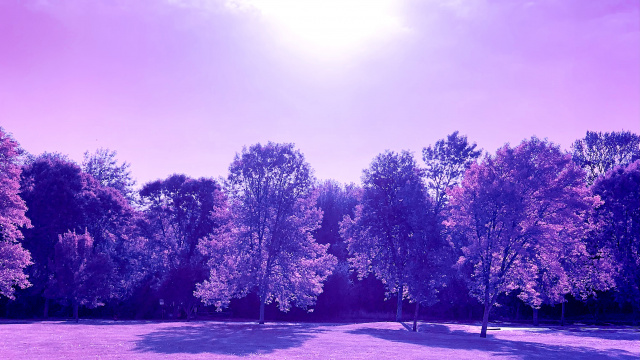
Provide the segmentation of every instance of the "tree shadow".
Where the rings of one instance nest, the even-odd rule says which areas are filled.
[[[547,333],[564,333],[573,336],[588,337],[611,340],[615,340],[640,341],[640,330],[631,328],[619,329],[584,328],[576,327],[570,327],[566,328],[557,328],[553,330],[544,331]]]
[[[165,328],[142,336],[136,343],[135,351],[169,354],[187,353],[191,354],[204,353],[209,353],[244,356],[252,354],[267,354],[277,350],[298,347],[321,331],[317,326],[302,324],[266,324],[262,325],[242,323],[211,323],[203,324],[196,324]]]
[[[447,326],[435,324],[424,324],[419,327],[419,333],[409,332],[403,329],[395,330],[389,329],[363,328],[350,331],[351,334],[368,335],[389,341],[407,343],[415,345],[424,346],[426,351],[430,348],[443,348],[455,350],[478,350],[484,352],[489,352],[499,356],[511,356],[527,360],[540,360],[565,358],[570,359],[602,359],[637,360],[637,356],[624,350],[612,349],[604,351],[587,347],[568,346],[544,344],[533,342],[498,339],[489,332],[486,339],[480,338],[479,334],[458,330],[451,331]]]
[[[169,322],[163,322],[152,320],[118,320],[92,319],[79,319],[79,322],[77,322],[73,319],[65,318],[50,318],[48,319],[39,319],[31,321],[27,320],[26,324],[27,323],[40,323],[47,324],[47,323],[59,325],[80,326],[114,326],[125,325],[129,326],[136,325],[141,325],[157,323],[171,323]]]

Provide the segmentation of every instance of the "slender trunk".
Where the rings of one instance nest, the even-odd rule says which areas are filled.
[[[483,317],[480,337],[482,338],[486,338],[487,332],[488,323],[489,315],[491,308],[492,304],[491,303],[491,297],[489,291],[489,287],[488,280],[485,287],[484,306]]]
[[[491,309],[491,305],[489,302],[489,298],[488,296],[489,295],[485,296],[485,300],[483,316],[481,331],[480,337],[482,338],[486,338],[487,334],[488,323],[489,315]]]
[[[515,319],[517,322],[520,318],[520,313],[521,305],[520,301],[517,301],[515,317]]]
[[[73,317],[76,323],[80,322],[79,321],[79,307],[78,302],[74,300],[73,303]]]
[[[402,307],[403,289],[404,291],[403,285],[400,285],[398,292],[397,304],[396,319],[397,322],[401,322],[402,320]]]
[[[561,326],[564,326],[565,324],[565,302],[564,300],[561,304]]]
[[[534,326],[538,326],[539,324],[538,313],[539,309],[535,308],[533,308],[533,324]]]
[[[420,304],[417,300],[414,313],[413,326],[413,331],[416,332],[417,332],[417,324],[418,316],[419,312]]]
[[[45,298],[44,310],[43,315],[44,319],[48,319],[49,315],[49,302],[50,302],[49,298]]]
[[[633,312],[632,325],[637,327],[639,318],[640,312],[639,310],[638,312],[638,306],[633,305]]]
[[[264,297],[261,296],[260,299],[260,303],[259,320],[259,324],[264,324],[264,319],[265,305],[265,301]]]

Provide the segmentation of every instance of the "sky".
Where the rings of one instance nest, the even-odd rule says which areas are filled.
[[[141,184],[179,172],[195,177],[224,177],[235,154],[253,143],[293,142],[313,168],[317,178],[359,183],[362,171],[383,150],[411,150],[419,160],[421,149],[457,130],[491,154],[506,143],[515,145],[535,134],[568,149],[573,141],[585,136],[587,130],[640,132],[640,1],[628,0],[321,0],[0,0],[0,123],[29,153],[60,152],[80,163],[84,152],[104,147],[117,151],[119,160],[131,163],[132,176]]]

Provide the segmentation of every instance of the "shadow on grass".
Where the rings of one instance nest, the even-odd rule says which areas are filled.
[[[611,340],[617,340],[638,341],[640,344],[640,331],[637,329],[628,328],[622,329],[609,329],[585,328],[576,327],[572,328],[567,328],[557,329],[557,332],[573,336],[588,337]],[[555,331],[551,330],[545,333],[552,333]]]
[[[252,354],[267,354],[277,350],[298,347],[321,331],[316,326],[301,324],[264,324],[212,323],[204,324],[197,324],[166,328],[144,335],[136,343],[135,351],[167,354],[190,353],[188,354],[207,353],[245,356]]]
[[[478,334],[457,330],[451,331],[447,326],[435,324],[424,324],[419,326],[419,333],[409,332],[404,329],[397,330],[370,328],[365,328],[353,330],[348,333],[363,335],[368,335],[389,341],[406,343],[423,346],[428,353],[428,348],[443,348],[457,350],[473,350],[491,353],[498,356],[512,356],[526,360],[567,359],[602,359],[637,360],[637,356],[624,350],[610,350],[604,351],[586,347],[552,345],[533,342],[497,339],[489,332],[486,339],[480,338]]]
[[[75,322],[75,320],[67,318],[49,318],[49,319],[5,320],[0,320],[0,325],[5,324],[53,324],[58,325],[81,326],[104,326],[125,325],[129,326],[134,325],[140,325],[156,323],[163,323],[159,321],[149,320],[122,320],[114,321],[116,320],[93,319],[80,319],[79,322]],[[170,323],[169,321],[164,323]]]

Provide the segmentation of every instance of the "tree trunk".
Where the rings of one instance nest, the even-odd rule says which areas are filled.
[[[420,304],[417,300],[416,302],[414,314],[413,325],[413,331],[416,332],[417,332],[417,324],[418,316],[419,312]]]
[[[481,332],[480,337],[482,338],[486,338],[487,334],[488,323],[489,315],[491,309],[491,305],[489,302],[489,296],[485,294],[485,300],[483,316]]]
[[[539,324],[538,313],[539,309],[535,308],[533,308],[533,324],[534,326],[538,326]]]
[[[45,298],[44,310],[43,315],[44,319],[48,319],[49,313],[49,302],[50,302],[49,298]]]
[[[77,302],[78,301],[73,301],[73,317],[76,323],[80,322],[79,321],[79,306]]]
[[[402,320],[402,307],[403,289],[403,285],[400,285],[398,292],[397,306],[396,319],[397,322],[401,322]]]
[[[520,319],[520,315],[521,305],[520,301],[517,301],[515,317],[515,320],[518,321]]]
[[[565,324],[565,302],[564,300],[561,304],[561,326],[564,326]]]
[[[259,320],[259,324],[264,324],[264,320],[265,304],[265,300],[262,296],[260,299],[260,303]]]

